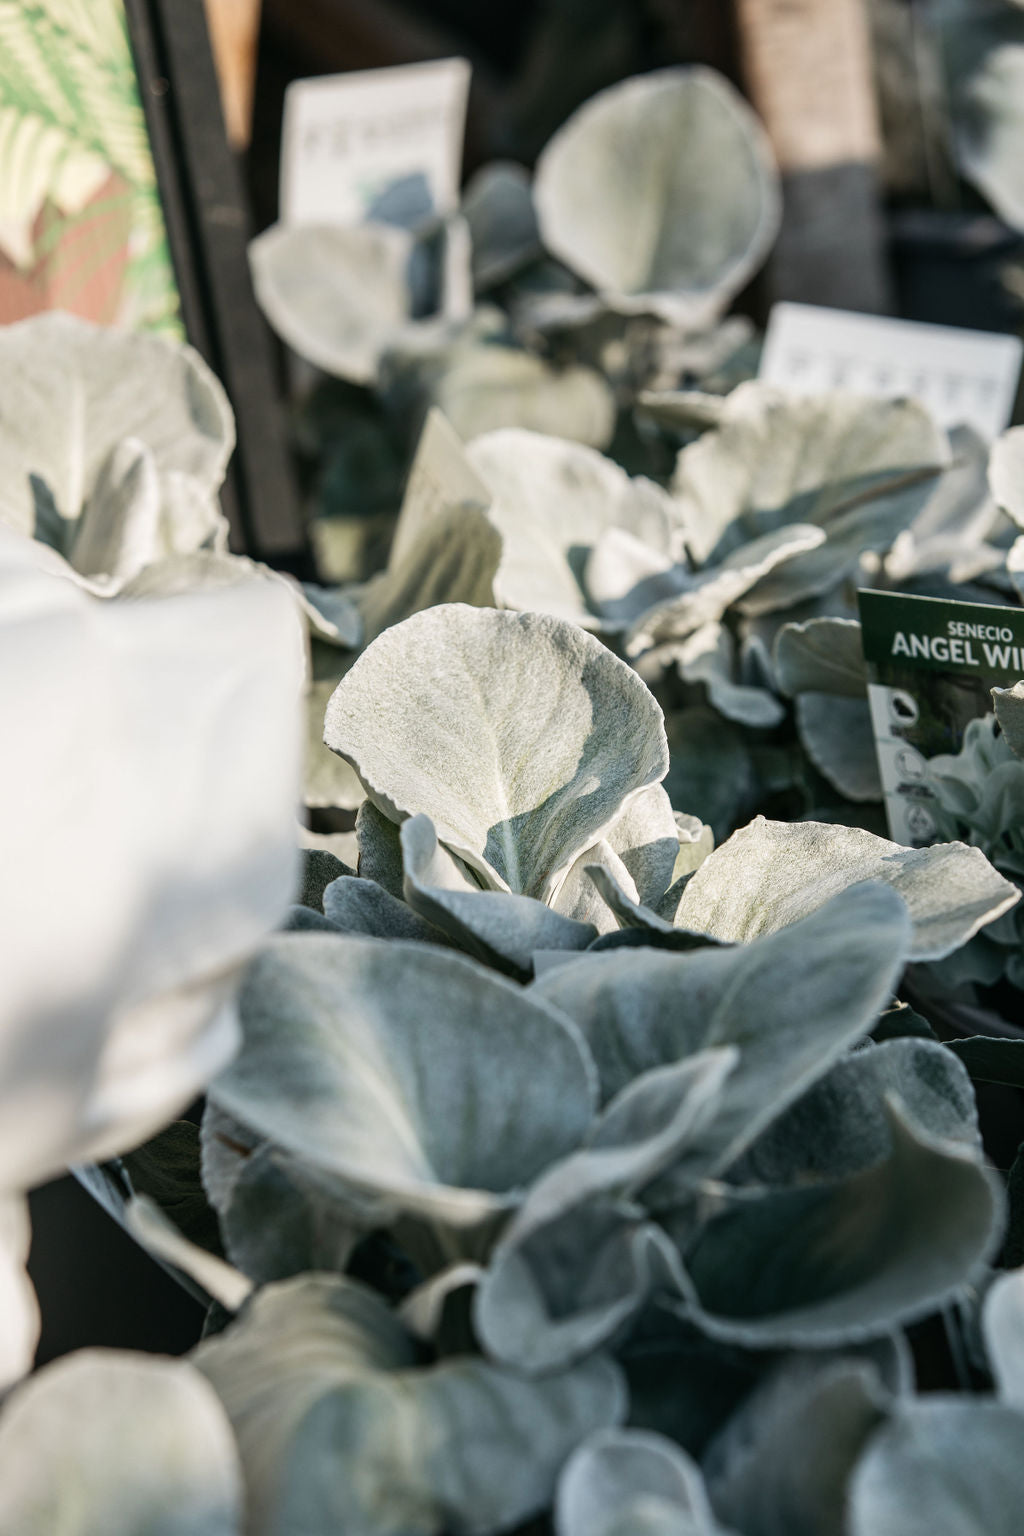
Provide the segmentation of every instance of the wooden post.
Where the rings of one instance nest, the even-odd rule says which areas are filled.
[[[222,106],[229,143],[237,152],[247,148],[251,137],[253,101],[261,7],[261,0],[204,0],[207,23],[218,78]]]
[[[784,225],[767,275],[772,299],[790,299],[870,312],[886,312],[891,306],[877,170],[880,142],[873,83],[869,27],[864,0],[734,0],[741,69],[750,98],[765,123],[782,170],[784,189]]]

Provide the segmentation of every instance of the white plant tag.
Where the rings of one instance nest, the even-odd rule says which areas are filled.
[[[990,442],[1007,427],[1011,419],[1024,348],[1017,336],[906,321],[782,301],[772,307],[759,372],[761,380],[793,393],[810,394],[841,388],[881,398],[912,396],[923,402],[943,428],[966,423]]]
[[[451,213],[458,203],[470,66],[462,57],[295,81],[286,91],[282,137],[280,217],[283,223],[358,224],[371,215],[383,194],[397,183],[406,183],[410,197],[441,215]]]

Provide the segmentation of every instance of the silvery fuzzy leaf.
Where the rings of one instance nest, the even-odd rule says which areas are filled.
[[[867,675],[863,654],[860,623],[838,618],[818,618],[802,623],[785,623],[778,631],[773,645],[772,658],[778,684],[782,692],[792,698],[806,691],[862,700],[866,697]]]
[[[365,792],[359,778],[350,764],[330,751],[323,743],[323,723],[327,707],[339,679],[337,671],[333,670],[327,677],[314,679],[307,686],[303,704],[305,723],[303,803],[311,809],[328,809],[357,810],[365,800]]]
[[[472,269],[475,290],[479,293],[507,280],[523,267],[540,256],[542,249],[532,195],[530,174],[523,166],[511,161],[496,161],[483,165],[469,181],[462,196],[461,211],[469,227],[472,246]]]
[[[630,478],[622,468],[590,447],[511,427],[479,437],[467,449],[467,458],[493,494],[489,515],[503,537],[504,551],[495,583],[496,600],[505,607],[549,613],[598,630],[606,623],[589,605],[583,583],[587,556],[606,528],[619,527],[659,553],[672,555],[677,519],[671,498],[651,481]]]
[[[716,839],[727,837],[742,814],[747,814],[756,789],[756,775],[751,753],[740,728],[709,706],[699,705],[669,712],[666,718],[666,730],[670,751],[670,767],[664,783],[674,808],[686,814],[693,814],[712,827]]]
[[[360,588],[356,597],[366,643],[413,614],[444,603],[457,602],[479,607],[495,606],[494,583],[503,553],[503,538],[481,509],[468,503],[440,509],[401,556]]]
[[[103,1160],[147,1139],[190,1102],[238,1046],[238,1028],[230,1000],[236,979],[249,954],[286,914],[298,877],[295,822],[302,640],[290,599],[272,582],[143,602],[98,602],[43,561],[51,552],[32,540],[0,528],[0,712],[6,724],[0,799],[4,859],[0,903],[5,940],[2,1052],[7,1063],[0,1120],[0,1161],[8,1187],[29,1187],[74,1162]],[[91,874],[54,905],[52,848]],[[69,793],[67,763],[74,760],[73,793]]]
[[[404,865],[398,825],[389,819],[369,800],[364,800],[358,811],[356,819],[356,834],[358,845],[358,860],[357,871],[360,877],[374,881],[398,901],[404,901]]]
[[[648,416],[661,427],[683,436],[690,436],[717,425],[724,414],[727,396],[716,393],[707,393],[700,389],[680,390],[645,390],[638,395],[637,408],[641,415]]]
[[[274,330],[297,354],[331,375],[359,384],[375,383],[383,352],[411,319],[410,265],[415,241],[407,230],[382,223],[355,227],[275,225],[259,235],[249,246],[249,260],[257,301]]]
[[[696,630],[681,642],[659,648],[659,654],[664,661],[674,663],[682,680],[690,684],[703,682],[707,687],[709,703],[724,717],[752,728],[770,729],[781,723],[785,716],[785,708],[775,695],[766,688],[747,685],[737,680],[738,668],[735,642],[730,631],[719,622],[712,622]]]
[[[995,0],[983,5],[963,0],[941,0],[935,18],[941,45],[941,60],[952,118],[958,171],[981,191],[1003,221],[1018,231],[1024,226],[1024,186],[1018,152],[1021,128],[1022,83],[1024,79],[1024,20],[1017,0]]]
[[[991,1254],[1001,1232],[1004,1210],[1001,1184],[963,1142],[934,1139],[906,1118],[896,1097],[887,1096],[891,1143],[884,1159],[845,1178],[762,1193],[747,1190],[704,1226],[685,1260],[696,1298],[682,1303],[685,1313],[713,1336],[754,1348],[836,1346],[886,1333],[937,1310],[957,1295]]]
[[[463,1356],[420,1367],[416,1341],[373,1293],[342,1279],[308,1275],[261,1291],[239,1323],[200,1347],[195,1359],[221,1396],[238,1437],[247,1478],[253,1536],[289,1536],[298,1531],[344,1530],[354,1536],[477,1536],[524,1521],[549,1503],[561,1463],[589,1433],[621,1421],[626,1405],[621,1375],[611,1362],[599,1357],[539,1381],[528,1381],[475,1357]]]
[[[839,891],[865,880],[887,882],[904,899],[914,925],[912,959],[938,959],[953,952],[985,925],[1014,905],[1019,896],[1015,887],[998,873],[980,851],[955,842],[911,850],[858,828],[815,822],[786,824],[758,817],[735,833],[706,859],[685,888],[676,919],[680,924],[733,942],[744,942],[760,934],[775,932],[813,911]]]
[[[0,453],[4,467],[0,523],[30,535],[36,531],[37,504],[32,481],[65,525],[78,519],[97,486],[102,467],[115,447],[129,437],[140,440],[152,456],[160,479],[180,471],[211,493],[221,482],[235,440],[231,408],[219,382],[193,348],[154,336],[95,325],[67,314],[50,313],[4,327],[0,344]]]
[[[993,1376],[1001,1399],[1017,1409],[1024,1409],[1024,1270],[1017,1269],[998,1276],[986,1295],[982,1312],[984,1338]]]
[[[470,1262],[460,1262],[452,1265],[416,1287],[404,1297],[398,1309],[398,1314],[406,1327],[418,1338],[428,1343],[433,1342],[442,1354],[475,1352],[476,1345],[471,1339],[461,1343],[461,1347],[449,1348],[446,1337],[456,1327],[463,1332],[466,1312],[473,1292],[484,1274],[483,1266]]]
[[[609,628],[626,630],[640,617],[652,609],[660,610],[661,604],[675,600],[692,585],[694,579],[686,566],[675,559],[666,542],[650,543],[621,526],[612,523],[601,530],[587,556],[582,574],[581,585],[592,611],[599,615]]]
[[[208,1097],[204,1107],[200,1130],[201,1174],[203,1187],[210,1204],[220,1216],[226,1211],[234,1188],[248,1160],[264,1142],[262,1137],[222,1109]]]
[[[645,1073],[615,1096],[595,1123],[583,1147],[542,1174],[500,1238],[473,1300],[476,1334],[490,1355],[528,1373],[541,1373],[586,1355],[609,1340],[642,1306],[661,1272],[657,1253],[663,1241],[640,1207],[626,1203],[689,1146],[716,1111],[724,1082],[735,1067],[738,1051],[728,1047],[699,1052],[687,1059]]]
[[[891,1143],[885,1096],[895,1094],[912,1121],[930,1135],[979,1154],[982,1150],[974,1092],[968,1074],[950,1050],[936,1041],[904,1037],[861,1048],[840,1059],[758,1137],[728,1173],[733,1183],[787,1188],[848,1176],[884,1159]]]
[[[638,903],[635,883],[622,861],[606,839],[600,839],[575,859],[552,902],[554,911],[577,922],[591,925],[596,936],[607,936],[617,931],[618,921],[614,903],[609,903],[606,894],[609,889],[628,903]],[[607,877],[607,882],[594,881],[594,870],[602,871]],[[547,963],[551,963],[551,951],[546,951],[547,957]]]
[[[1007,689],[995,688],[991,690],[995,715],[1007,743],[1017,758],[1024,759],[1024,680]]]
[[[809,759],[828,782],[849,800],[860,802],[880,800],[883,795],[870,710],[866,696],[854,698],[819,692],[801,692],[795,700],[795,718],[800,741]]]
[[[139,438],[126,438],[113,445],[98,469],[95,485],[73,527],[68,554],[70,566],[83,577],[92,578],[96,591],[114,591],[137,574],[161,554],[159,536],[161,505],[160,485],[154,456]]]
[[[493,888],[547,899],[579,853],[607,831],[633,797],[666,775],[668,752],[660,708],[635,673],[596,640],[573,625],[549,616],[445,605],[417,615],[384,633],[364,652],[333,695],[325,720],[325,742],[355,765],[371,800],[395,822],[423,811],[433,820],[439,839]]]
[[[854,1355],[844,1357],[785,1357],[756,1388],[708,1448],[703,1466],[715,1512],[748,1536],[846,1536],[846,1497],[849,1478],[870,1436],[884,1422],[890,1399],[872,1362]]]
[[[694,872],[713,850],[715,845],[712,829],[695,816],[674,811],[679,847],[671,878],[676,881]]]
[[[446,945],[448,941],[445,934],[404,902],[398,900],[374,880],[341,876],[325,889],[323,907],[324,915],[342,933],[387,939],[398,939]]]
[[[385,1197],[409,1212],[457,1227],[472,1227],[517,1204],[522,1190],[551,1162],[575,1148],[591,1120],[594,1088],[592,1063],[573,1026],[553,1009],[469,960],[432,946],[334,935],[282,935],[268,944],[250,969],[240,1001],[244,1038],[242,1053],[211,1087],[212,1100],[291,1155],[371,1196]]]
[[[607,832],[607,843],[621,861],[632,880],[639,900],[654,905],[663,898],[671,882],[676,877],[682,837],[669,799],[661,783],[648,787],[630,800]],[[686,840],[698,839],[705,830],[696,818],[687,817]]]
[[[963,424],[950,429],[949,438],[954,461],[937,480],[930,495],[908,531],[917,545],[925,547],[935,539],[950,536],[966,544],[981,542],[992,530],[996,509],[990,487],[992,446],[971,427]]]
[[[298,903],[318,913],[323,911],[323,894],[328,885],[341,877],[354,875],[354,871],[329,849],[317,848],[304,848],[302,855],[302,871],[301,884],[297,899]]]
[[[1024,529],[1024,427],[1014,427],[1003,433],[992,446],[988,474],[989,486],[997,505],[1011,518],[1018,528]]]
[[[430,389],[430,398],[466,441],[502,428],[529,430],[603,449],[612,441],[616,417],[616,401],[610,386],[597,370],[576,363],[558,367],[519,347],[485,342],[455,352]]]
[[[408,819],[400,828],[404,867],[405,911],[430,932],[428,925],[477,959],[524,981],[533,975],[533,954],[538,950],[584,950],[598,934],[592,924],[564,916],[534,898],[502,891],[483,890],[467,876],[450,853],[437,843],[436,832],[428,817],[421,814]],[[396,933],[380,937],[425,937],[424,933]]]
[[[260,1286],[306,1272],[342,1272],[356,1245],[369,1229],[369,1219],[325,1181],[317,1180],[302,1166],[268,1144],[260,1145],[245,1161],[219,1218],[225,1246],[233,1264]]]
[[[1011,586],[1011,591],[1015,592],[1018,600],[1024,597],[1024,534],[1014,541],[1006,556],[1006,570]]]
[[[139,1194],[128,1202],[125,1211],[125,1228],[147,1252],[161,1263],[170,1266],[192,1281],[205,1299],[217,1302],[229,1312],[238,1311],[252,1291],[251,1281],[228,1262],[187,1239],[152,1199]]]
[[[745,542],[796,522],[824,528],[828,542],[765,576],[742,601],[743,611],[763,612],[816,595],[839,582],[865,548],[885,550],[912,520],[931,491],[934,478],[950,461],[948,440],[921,405],[909,400],[880,400],[838,391],[812,397],[793,397],[758,381],[740,385],[726,400],[718,424],[680,452],[673,484],[693,558],[700,564],[722,559]]]
[[[679,954],[648,949],[612,951],[548,972],[528,989],[577,1022],[597,1065],[602,1101],[614,1096],[638,1075],[715,1046],[736,1045],[741,1058],[723,1088],[717,1114],[693,1144],[677,1171],[680,1178],[701,1177],[724,1170],[761,1131],[814,1083],[868,1029],[889,996],[904,961],[909,940],[906,914],[892,893],[872,884],[844,894],[797,926],[742,947],[701,949]]]
[[[598,940],[590,946],[591,952],[602,952],[606,949],[648,944],[678,952],[709,946],[718,946],[720,942],[705,935],[675,927],[668,914],[677,903],[686,879],[678,881],[658,906],[664,910],[655,910],[640,903],[632,894],[632,884],[621,880],[622,871],[617,872],[606,864],[586,864],[584,872],[619,925],[618,929],[605,929]]]
[[[425,530],[438,515],[455,507],[470,505],[484,511],[490,503],[491,493],[472,467],[460,438],[439,410],[432,408],[426,416],[409,473],[389,556],[388,569],[392,571],[404,563]]]
[[[327,587],[307,582],[300,586],[302,607],[309,623],[312,637],[320,641],[346,649],[356,649],[364,642],[363,629],[359,608],[351,589]]]
[[[621,929],[628,929],[661,935],[668,935],[674,932],[672,924],[649,907],[642,904],[632,893],[635,888],[630,881],[626,888],[616,877],[614,872],[603,864],[591,863],[584,866],[584,873],[596,888],[602,900],[614,915]],[[614,933],[615,929],[606,929],[605,933]]]
[[[211,486],[187,473],[169,470],[161,478],[160,540],[164,559],[201,550],[224,554],[228,552],[229,524],[221,509],[216,486]]]
[[[96,1536],[140,1536],[241,1536],[242,1492],[238,1453],[228,1420],[211,1387],[189,1362],[118,1351],[89,1349],[76,1352],[45,1367],[10,1398],[0,1419],[0,1529],[23,1536]]]
[[[723,77],[703,67],[661,70],[620,83],[590,98],[553,136],[538,160],[533,196],[545,247],[588,281],[618,309],[656,314],[692,329],[713,319],[759,267],[776,236],[781,211],[777,174],[765,131],[744,101]]]
[[[568,1461],[560,1478],[555,1507],[555,1528],[558,1536],[657,1536],[725,1536],[712,1514],[699,1467],[672,1441],[648,1431],[627,1429],[598,1432],[582,1444]]]
[[[656,605],[633,624],[626,641],[627,653],[635,656],[648,647],[676,640],[709,623],[717,621],[735,604],[745,611],[749,606],[748,595],[753,589],[762,590],[766,579],[781,568],[785,579],[785,566],[823,546],[826,540],[825,531],[812,525],[793,522],[747,541],[731,551],[717,564],[709,565],[693,576],[688,576],[679,595]]]
[[[1014,1536],[1019,1529],[1021,1500],[1024,1495],[1024,1464],[1020,1455],[1024,1434],[1024,1415],[1006,1405],[978,1398],[935,1394],[901,1403],[885,1426],[876,1432],[853,1475],[850,1487],[848,1536]]]
[[[31,1239],[27,1201],[20,1195],[7,1193],[0,1200],[0,1371],[0,1393],[31,1369],[40,1330],[40,1315],[35,1293],[25,1268]]]

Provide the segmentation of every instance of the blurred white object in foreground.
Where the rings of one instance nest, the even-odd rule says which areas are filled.
[[[230,1057],[237,1043],[231,993],[240,968],[259,940],[279,923],[293,894],[296,874],[294,824],[298,791],[302,644],[294,604],[285,587],[263,581],[163,599],[100,603],[60,574],[61,562],[40,544],[0,528],[0,1015],[0,1190],[24,1190],[72,1162],[99,1159],[129,1148],[173,1118]]]

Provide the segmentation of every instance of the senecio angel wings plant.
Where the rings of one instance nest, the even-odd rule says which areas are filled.
[[[359,225],[273,226],[249,250],[256,294],[271,324],[291,348],[333,377],[373,390],[393,423],[422,418],[427,405],[438,404],[467,437],[503,425],[538,429],[603,448],[613,439],[620,402],[631,400],[637,382],[658,382],[667,356],[677,353],[707,377],[748,338],[742,322],[718,329],[727,305],[761,265],[777,234],[780,208],[779,179],[766,134],[746,102],[723,77],[704,67],[663,69],[610,87],[585,104],[556,132],[541,155],[533,182],[523,167],[501,162],[483,167],[467,188],[462,207],[446,218],[428,203],[410,200],[401,181],[379,198]]]
[[[155,1192],[180,1212],[203,1195],[216,1216],[217,1241],[180,1230],[137,1183],[125,1213],[132,1230],[214,1302],[206,1337],[186,1363],[92,1354],[52,1365],[14,1393],[0,1418],[0,1530],[51,1531],[77,1498],[67,1530],[164,1528],[179,1536],[304,1536],[617,1530],[915,1536],[924,1510],[933,1533],[1012,1532],[1020,1499],[1022,1272],[994,1275],[1010,1207],[981,1149],[974,1092],[965,1065],[895,998],[908,960],[944,957],[1014,906],[1018,894],[977,849],[954,843],[914,851],[842,825],[754,822],[717,848],[696,819],[672,812],[662,786],[669,762],[661,708],[634,671],[581,626],[556,617],[450,603],[393,624],[368,646],[331,697],[324,733],[364,785],[357,871],[343,870],[258,953],[239,996],[242,1049],[212,1082],[194,1167]],[[918,1397],[907,1329],[940,1314],[972,1363],[974,1391]],[[116,1458],[96,1449],[116,1434]]]

